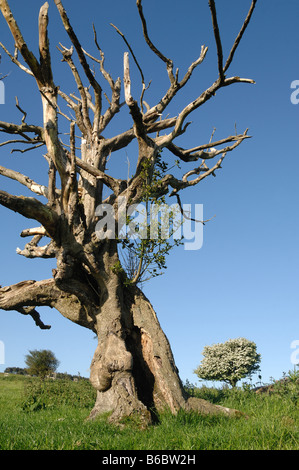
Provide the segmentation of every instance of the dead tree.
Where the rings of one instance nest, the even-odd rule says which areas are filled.
[[[154,44],[150,36],[141,0],[137,0],[137,7],[142,25],[144,38],[149,48],[164,63],[169,80],[169,88],[156,105],[149,107],[144,99],[146,86],[141,68],[124,34],[116,28],[129,47],[124,56],[124,77],[114,80],[105,68],[103,52],[99,45],[94,27],[94,38],[99,57],[94,57],[82,47],[60,0],[54,1],[71,44],[70,48],[59,45],[62,59],[71,70],[79,95],[69,95],[63,91],[63,85],[54,82],[48,34],[48,2],[42,6],[39,13],[39,58],[31,52],[14,17],[7,0],[0,0],[0,8],[15,42],[15,52],[9,51],[4,44],[0,44],[15,65],[33,77],[38,88],[43,108],[43,122],[39,125],[29,124],[25,113],[17,101],[17,106],[23,113],[21,125],[0,121],[0,131],[9,138],[0,145],[22,142],[25,150],[40,147],[49,165],[48,186],[43,186],[25,175],[0,165],[0,175],[17,181],[34,193],[35,197],[16,196],[0,190],[0,203],[8,209],[37,222],[37,227],[24,230],[20,236],[32,238],[18,254],[30,258],[56,258],[57,266],[51,278],[39,281],[29,280],[0,289],[0,308],[32,316],[39,327],[46,329],[36,309],[40,306],[47,306],[57,309],[64,317],[96,333],[98,344],[92,361],[90,379],[97,392],[97,399],[91,417],[108,411],[112,422],[137,412],[143,424],[150,422],[152,410],[160,410],[167,407],[175,414],[180,408],[195,409],[201,412],[236,414],[235,410],[229,410],[187,396],[181,383],[169,344],[150,303],[136,284],[138,279],[128,283],[120,264],[118,239],[108,237],[101,239],[96,235],[97,207],[104,202],[117,211],[119,201],[125,201],[125,208],[144,200],[145,182],[151,184],[157,159],[164,148],[182,161],[190,164],[191,168],[179,178],[168,172],[155,183],[155,194],[157,198],[167,195],[178,197],[182,190],[195,186],[221,168],[225,156],[248,138],[247,131],[191,148],[182,148],[175,143],[177,137],[185,133],[189,124],[186,120],[190,114],[215,96],[217,91],[233,84],[255,83],[250,79],[226,75],[255,8],[256,0],[252,1],[249,11],[226,61],[224,59],[214,0],[209,1],[218,59],[218,75],[213,83],[174,117],[164,116],[174,97],[183,90],[195,70],[205,59],[209,48],[202,46],[199,56],[180,78],[172,60],[164,55]],[[115,178],[106,171],[106,164],[112,153],[125,148],[134,141],[138,143],[138,156],[134,175],[126,179]],[[112,137],[105,137],[105,129],[123,106],[128,108],[131,120],[127,130]],[[140,101],[132,97],[129,58],[137,64],[141,76],[142,90]],[[63,144],[59,136],[61,118],[69,121],[69,145]],[[106,96],[92,66],[98,67],[102,80],[107,82],[111,91],[111,97]],[[72,110],[72,117],[62,110],[64,105]],[[80,149],[75,144],[77,133],[81,141]],[[42,247],[40,243],[45,236],[50,241]],[[103,191],[109,189],[109,197],[104,200]],[[121,102],[122,85],[125,101]]]

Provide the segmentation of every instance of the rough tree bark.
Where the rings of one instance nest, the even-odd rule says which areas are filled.
[[[36,220],[41,226],[23,230],[21,237],[33,237],[18,254],[31,258],[56,258],[57,266],[51,279],[40,281],[29,280],[0,289],[0,308],[7,311],[14,310],[32,317],[40,328],[46,328],[36,310],[37,306],[51,306],[72,321],[95,332],[99,341],[92,361],[90,379],[97,392],[97,400],[90,416],[94,417],[108,411],[112,422],[137,413],[143,424],[150,423],[153,413],[167,407],[175,414],[180,408],[207,413],[223,413],[236,416],[239,412],[188,397],[181,383],[169,344],[150,303],[136,284],[139,279],[129,282],[120,264],[118,241],[112,238],[100,239],[96,234],[96,227],[99,220],[96,209],[102,202],[109,204],[117,211],[120,196],[127,206],[143,201],[145,189],[145,167],[147,183],[152,181],[155,165],[161,150],[165,149],[186,163],[201,161],[179,179],[170,174],[163,175],[155,186],[156,198],[169,194],[179,198],[179,192],[198,183],[218,170],[226,155],[248,138],[247,131],[189,149],[178,147],[173,140],[185,132],[189,124],[185,122],[188,115],[212,98],[217,90],[236,83],[255,83],[250,79],[244,79],[237,76],[227,77],[226,73],[252,15],[256,2],[252,1],[248,14],[224,65],[222,48],[214,0],[209,0],[217,51],[219,76],[198,98],[186,105],[176,117],[163,119],[163,113],[174,97],[190,79],[194,70],[204,61],[208,48],[202,45],[200,57],[192,63],[180,81],[178,71],[173,71],[173,62],[159,51],[150,39],[141,1],[137,0],[137,6],[143,29],[144,38],[149,47],[165,64],[170,83],[168,91],[155,106],[150,108],[143,99],[146,89],[142,70],[125,36],[115,27],[128,46],[129,51],[124,58],[124,103],[120,103],[122,79],[114,80],[104,67],[104,54],[98,43],[94,27],[94,38],[100,57],[93,57],[83,49],[60,0],[54,0],[72,47],[68,48],[60,44],[61,57],[73,74],[79,96],[68,95],[54,83],[48,35],[48,2],[41,7],[39,15],[39,59],[30,51],[7,1],[0,0],[0,8],[14,39],[16,49],[14,55],[0,42],[2,48],[16,65],[34,78],[40,92],[43,109],[43,123],[39,126],[26,123],[26,114],[17,102],[17,107],[23,114],[21,125],[0,121],[0,132],[13,136],[0,146],[22,143],[27,145],[26,149],[46,148],[46,158],[49,165],[49,181],[47,187],[40,185],[27,176],[0,166],[0,174],[25,186],[40,198],[16,196],[0,190],[0,204],[30,219]],[[112,153],[129,145],[134,139],[138,144],[138,157],[134,175],[128,181],[115,178],[106,173],[106,161]],[[111,138],[104,138],[105,128],[123,106],[128,107],[133,122],[128,130]],[[131,95],[129,56],[133,58],[141,74],[142,93],[139,104]],[[104,93],[87,60],[97,63],[104,80],[108,82],[112,92],[105,109],[102,99]],[[69,120],[70,134],[69,146],[64,145],[59,138],[59,119]],[[75,119],[60,110],[63,103],[72,109]],[[81,146],[77,157],[75,131],[80,134]],[[103,188],[109,188],[110,196],[103,201]],[[38,246],[45,236],[51,239],[45,246]],[[220,155],[217,162],[209,166],[207,162]]]

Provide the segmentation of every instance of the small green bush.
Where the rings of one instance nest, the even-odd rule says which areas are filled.
[[[91,385],[89,381],[83,379],[75,382],[66,379],[50,380],[42,380],[36,378],[27,382],[24,389],[24,398],[22,404],[22,409],[25,411],[38,411],[42,409],[46,409],[58,407],[64,405],[68,405],[83,408],[91,408],[94,406],[96,395],[96,391]]]

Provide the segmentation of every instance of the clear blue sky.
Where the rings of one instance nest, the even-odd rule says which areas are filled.
[[[234,134],[235,123],[240,134],[248,127],[252,137],[227,157],[217,176],[182,194],[182,203],[203,204],[204,218],[216,217],[205,226],[203,247],[197,251],[186,251],[180,246],[169,257],[168,268],[164,276],[152,280],[144,289],[156,310],[161,324],[170,342],[182,381],[199,382],[193,371],[201,361],[203,346],[242,336],[254,341],[262,357],[261,368],[263,381],[268,383],[271,377],[278,378],[293,367],[291,343],[299,339],[298,316],[299,303],[298,286],[299,275],[298,244],[299,223],[298,206],[298,118],[299,106],[291,103],[291,81],[299,80],[298,59],[298,0],[259,0],[251,23],[237,52],[229,74],[254,79],[257,85],[240,84],[221,90],[216,97],[194,113],[187,133],[180,139],[179,144],[189,148],[209,141],[212,130],[216,127],[215,140]],[[177,0],[143,0],[151,39],[183,74],[194,59],[199,56],[202,43],[209,47],[207,58],[197,70],[185,91],[176,100],[169,111],[173,116],[217,78],[217,59],[207,0],[181,2]],[[85,0],[83,13],[82,2],[63,0],[72,23],[84,47],[94,53],[91,24],[95,23],[100,44],[105,53],[106,67],[115,78],[122,75],[122,57],[126,47],[109,23],[113,23],[124,32],[141,64],[147,82],[153,80],[145,99],[153,106],[169,85],[164,65],[145,46],[134,0],[97,1]],[[53,325],[51,330],[43,331],[36,327],[31,319],[14,312],[0,311],[0,340],[5,344],[5,364],[0,365],[0,371],[10,366],[24,367],[24,357],[30,349],[51,349],[60,361],[59,371],[88,376],[90,364],[96,344],[93,333],[71,323],[54,310],[39,308],[44,323]],[[15,254],[16,247],[23,247],[26,240],[19,237],[21,230],[37,225],[1,207],[1,260],[0,285],[5,286],[26,279],[50,278],[53,261],[28,260]],[[21,122],[21,115],[15,110],[15,95],[28,114],[27,122],[40,123],[41,107],[34,81],[19,70],[2,54],[1,73],[11,73],[5,83],[6,105],[0,105],[0,120]],[[250,0],[216,1],[225,59],[248,11]],[[46,182],[46,166],[41,152],[11,154],[8,146],[0,148],[0,164],[20,171],[40,182]],[[58,64],[54,80],[63,87],[63,81],[67,80],[70,91],[75,91],[67,66],[61,62],[55,46],[60,42],[68,47],[70,43],[61,25],[54,2],[50,1],[50,39],[53,50],[53,65]],[[38,10],[43,2],[14,0],[10,3],[29,46],[36,52]],[[1,189],[20,194],[27,194],[22,186],[0,177]],[[114,155],[110,162],[111,166],[126,171],[127,156],[124,151]],[[13,46],[7,26],[0,17],[0,40],[13,51]],[[127,121],[125,111],[106,132],[114,134],[125,129]],[[132,64],[132,94],[140,97],[139,75]]]

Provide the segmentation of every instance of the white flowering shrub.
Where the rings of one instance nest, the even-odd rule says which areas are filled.
[[[224,343],[220,343],[209,346],[205,346],[202,353],[204,357],[197,369],[194,372],[200,379],[222,381],[227,383],[234,387],[239,380],[246,377],[259,369],[259,365],[262,357],[257,352],[255,343],[244,338],[238,338],[236,339],[231,339]]]

